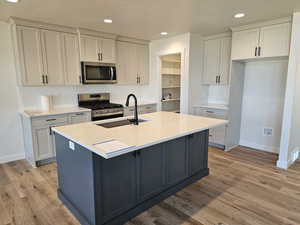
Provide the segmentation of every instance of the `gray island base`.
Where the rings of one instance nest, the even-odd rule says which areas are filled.
[[[175,139],[112,158],[106,159],[86,149],[80,145],[76,144],[73,152],[69,147],[69,139],[57,133],[55,134],[57,155],[58,177],[59,186],[58,191],[58,195],[60,199],[79,221],[83,225],[121,225],[163,200],[179,191],[188,185],[197,181],[209,174],[208,163],[208,129],[200,132],[192,134]]]

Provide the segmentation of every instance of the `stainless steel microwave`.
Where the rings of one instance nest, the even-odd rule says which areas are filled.
[[[116,67],[115,64],[107,64],[91,62],[83,62],[81,63],[82,69],[82,80],[83,84],[109,84],[116,83],[117,81]]]

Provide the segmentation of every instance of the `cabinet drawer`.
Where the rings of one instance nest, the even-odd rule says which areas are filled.
[[[68,120],[67,116],[49,116],[40,118],[35,118],[32,120],[32,124],[35,128],[35,126],[43,126],[59,124],[63,123],[67,123],[68,121]]]
[[[78,112],[80,113],[75,113],[69,114],[69,123],[72,124],[81,123],[91,121],[91,113],[89,112]]]
[[[196,113],[196,114],[201,116],[213,118],[220,119],[225,119],[225,121],[228,117],[228,112],[225,110],[214,109],[204,108],[199,108]]]
[[[156,106],[156,104],[150,104],[148,105],[142,105],[138,106],[138,114],[143,114],[155,112],[157,111]],[[132,106],[128,107],[125,107],[124,110],[124,116],[129,116],[134,114],[134,107]]]

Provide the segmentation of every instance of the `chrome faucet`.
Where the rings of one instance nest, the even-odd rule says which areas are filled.
[[[137,99],[135,95],[134,94],[130,94],[127,96],[126,105],[128,108],[129,104],[130,97],[133,97],[135,102],[134,118],[135,119],[130,119],[129,121],[134,123],[134,125],[138,125],[139,123],[138,117],[137,104]]]

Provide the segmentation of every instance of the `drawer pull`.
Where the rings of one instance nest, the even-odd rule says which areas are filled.
[[[79,116],[84,115],[84,113],[77,113],[74,115]]]
[[[208,113],[214,113],[216,112],[210,111],[205,111]]]
[[[48,119],[45,121],[49,122],[52,121],[56,121],[56,119]]]

